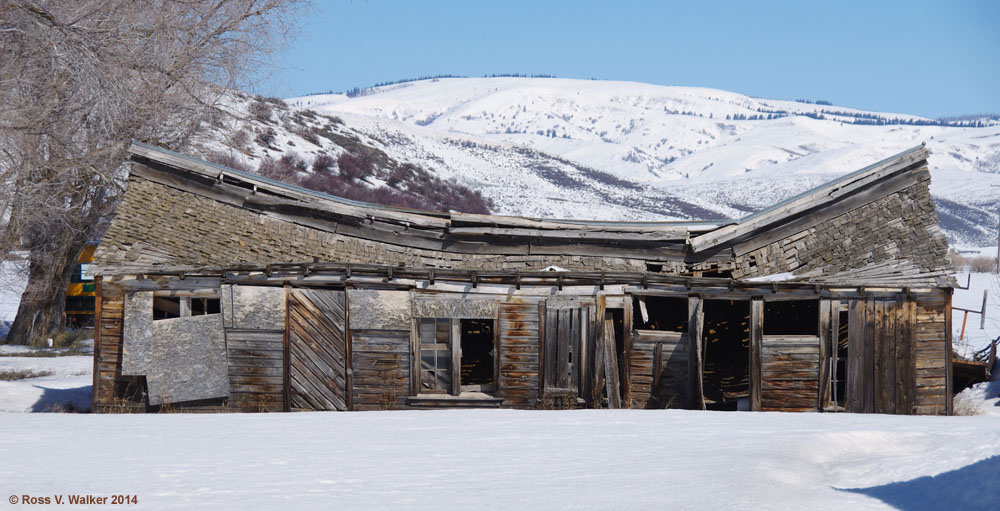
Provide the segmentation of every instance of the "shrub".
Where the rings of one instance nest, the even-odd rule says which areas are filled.
[[[288,174],[292,174],[295,172],[305,172],[307,168],[306,162],[297,153],[289,151],[282,156],[278,161],[278,164],[286,168],[283,170]]]
[[[256,139],[263,147],[269,147],[276,140],[277,134],[273,128],[268,127],[263,131],[257,135]]]
[[[373,173],[375,159],[368,153],[363,151],[357,154],[346,152],[340,155],[338,159],[338,167],[342,176],[352,179],[361,180]]]
[[[244,148],[249,141],[249,133],[245,130],[241,129],[232,133],[230,137],[230,141],[231,145],[238,148]]]
[[[272,110],[268,104],[256,99],[248,107],[248,112],[251,118],[260,122],[266,123],[271,122]]]
[[[333,157],[326,153],[319,153],[314,159],[312,165],[313,172],[330,172],[332,169],[335,162]]]
[[[230,168],[249,172],[251,170],[242,159],[231,153],[225,152],[211,152],[206,156],[207,160],[213,163],[225,166]]]
[[[297,174],[294,166],[281,163],[281,162],[269,157],[265,157],[258,166],[257,174],[263,177],[294,184],[297,180]]]

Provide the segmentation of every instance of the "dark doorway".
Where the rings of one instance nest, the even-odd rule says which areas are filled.
[[[469,391],[492,392],[495,387],[494,362],[494,321],[482,319],[461,319],[461,385],[463,391]]]
[[[847,380],[848,352],[849,313],[845,306],[844,310],[837,311],[839,321],[836,342],[836,349],[833,362],[835,370],[833,371],[834,377],[831,400],[839,410],[843,410],[846,405]]]
[[[614,326],[616,358],[618,366],[619,396],[624,403],[624,376],[628,367],[625,352],[624,310],[621,308],[610,308],[606,310],[606,315],[610,315]]]
[[[704,317],[703,336],[703,391],[706,408],[712,410],[749,410],[750,306],[749,301],[729,300],[705,300],[703,308]]]

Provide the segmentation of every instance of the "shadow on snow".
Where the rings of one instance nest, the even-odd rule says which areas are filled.
[[[843,491],[861,494],[876,498],[902,511],[938,510],[943,509],[979,510],[996,509],[1000,499],[1000,456],[993,456],[958,469],[932,476],[921,477],[907,481],[893,483],[865,488],[839,489]]]

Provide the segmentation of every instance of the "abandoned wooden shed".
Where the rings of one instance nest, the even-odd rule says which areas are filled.
[[[405,210],[344,200],[209,163],[145,144],[134,142],[127,193],[90,267],[98,282],[93,409],[100,411],[179,409],[209,411],[363,410],[444,407],[570,408],[599,407],[950,414],[951,281],[945,259],[947,248],[930,198],[926,148],[918,146],[742,219],[698,222],[586,222]]]

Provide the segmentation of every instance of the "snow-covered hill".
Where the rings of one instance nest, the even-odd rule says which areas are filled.
[[[550,217],[625,219],[714,218],[739,217],[832,178],[926,141],[931,151],[932,187],[941,221],[952,243],[963,248],[993,244],[1000,201],[1000,182],[1000,125],[995,120],[980,128],[922,125],[930,120],[911,115],[862,111],[841,106],[761,99],[713,89],[661,86],[627,82],[534,78],[443,78],[404,83],[371,89],[354,98],[336,93],[288,99],[291,106],[340,117],[348,126],[385,145],[382,150],[398,160],[416,163],[436,174],[482,190],[498,213]],[[878,126],[866,125],[874,120],[904,123]]]

